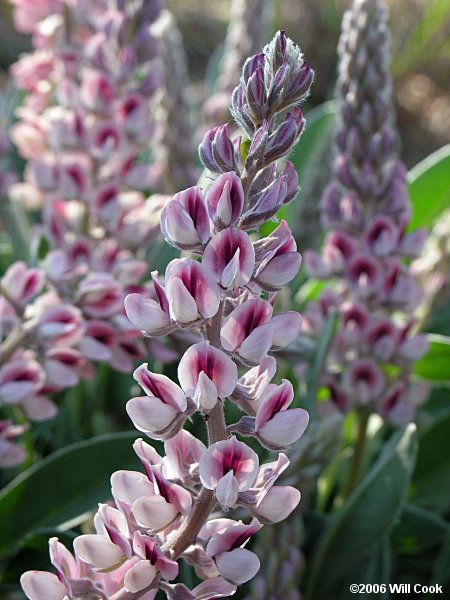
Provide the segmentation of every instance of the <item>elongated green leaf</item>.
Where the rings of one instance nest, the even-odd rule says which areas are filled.
[[[15,548],[25,536],[46,527],[56,527],[75,518],[89,510],[95,509],[97,503],[110,498],[110,476],[115,470],[135,468],[139,470],[139,462],[132,449],[132,444],[139,435],[136,431],[101,436],[74,444],[56,452],[27,470],[10,483],[0,494],[0,558]]]
[[[412,204],[412,218],[409,227],[411,229],[418,227],[430,227],[442,212],[446,209],[450,207],[450,143],[432,154],[415,166],[408,174],[409,191]]]
[[[450,509],[450,455],[448,451],[450,424],[450,414],[446,414],[443,418],[432,423],[420,437],[418,458],[412,482],[413,486],[412,502],[417,505],[444,514]]]
[[[415,554],[434,546],[442,542],[450,528],[449,524],[441,517],[430,511],[408,503],[403,511],[400,521],[393,531],[392,535],[393,543],[397,551],[403,554]]]
[[[428,353],[414,364],[414,372],[421,377],[434,381],[450,381],[450,337],[431,334],[427,337],[430,343]]]
[[[339,585],[345,577],[347,572],[354,566],[355,557],[361,557],[372,550],[393,527],[402,509],[407,487],[414,467],[416,452],[416,426],[411,424],[403,430],[396,433],[385,447],[380,457],[363,481],[337,512],[332,517],[326,530],[319,543],[312,562],[305,600],[327,600],[337,596]]]
[[[316,352],[309,369],[306,380],[306,385],[307,391],[304,406],[308,411],[313,411],[316,403],[316,398],[321,379],[323,369],[327,356],[329,348],[335,333],[338,320],[338,315],[336,311],[331,311],[325,323],[317,342]]]

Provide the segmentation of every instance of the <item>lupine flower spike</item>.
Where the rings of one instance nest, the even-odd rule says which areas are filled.
[[[137,291],[125,298],[128,319],[148,336],[156,337],[180,330],[191,330],[199,339],[183,354],[178,367],[178,384],[142,365],[133,375],[145,394],[128,401],[127,410],[135,425],[150,438],[164,441],[165,457],[140,438],[133,446],[145,472],[118,471],[111,478],[115,507],[101,504],[94,520],[95,532],[80,536],[74,541],[74,558],[56,540],[51,541],[51,558],[58,575],[29,571],[22,576],[22,586],[30,600],[57,600],[94,597],[122,600],[152,599],[160,589],[171,599],[210,599],[231,596],[239,585],[253,578],[259,568],[259,558],[244,546],[265,524],[278,522],[288,516],[300,502],[300,492],[292,486],[276,486],[277,479],[290,463],[283,450],[298,440],[307,426],[308,414],[301,408],[290,409],[294,392],[288,380],[277,386],[270,383],[276,371],[276,359],[270,354],[289,344],[300,332],[300,316],[294,312],[278,313],[273,303],[280,287],[295,276],[301,261],[286,222],[268,237],[255,242],[247,233],[273,217],[282,204],[293,199],[297,191],[297,178],[292,165],[278,163],[299,139],[304,122],[298,105],[308,93],[313,75],[297,46],[280,31],[261,53],[247,60],[232,100],[233,115],[249,138],[250,152],[242,159],[239,138],[232,140],[226,125],[205,134],[199,153],[213,180],[207,189],[196,187],[177,193],[162,213],[161,229],[168,242],[194,257],[177,258],[168,265],[163,278],[153,273],[154,295],[150,298]],[[208,447],[182,428],[186,420],[196,413],[204,416],[208,432]],[[202,582],[191,591],[175,580],[181,559],[192,565]],[[244,441],[250,435],[279,454],[272,462],[261,464],[255,451]],[[223,405],[234,401],[245,413],[238,423],[226,424]],[[234,519],[236,509],[251,516],[243,521]],[[221,507],[227,517],[210,516],[215,507]],[[264,299],[269,289],[271,302]],[[239,378],[239,366],[245,373]]]
[[[321,203],[323,223],[329,231],[325,239],[322,256],[307,252],[305,258],[309,272],[316,277],[338,279],[341,288],[333,291],[326,290],[319,301],[305,312],[305,330],[315,333],[319,331],[326,316],[333,307],[340,312],[340,326],[329,360],[329,366],[324,381],[330,392],[330,400],[340,412],[355,410],[365,415],[375,411],[394,425],[402,425],[413,419],[416,407],[426,396],[425,386],[410,377],[412,363],[426,353],[427,345],[424,336],[414,333],[414,313],[423,298],[423,290],[416,282],[406,260],[418,255],[425,239],[425,231],[407,231],[411,210],[406,187],[405,166],[398,158],[389,72],[388,32],[386,25],[386,9],[381,0],[355,0],[352,9],[345,13],[339,45],[340,66],[336,92],[340,106],[339,119],[335,142],[334,179],[325,190]],[[386,364],[395,365],[395,378],[389,375]]]

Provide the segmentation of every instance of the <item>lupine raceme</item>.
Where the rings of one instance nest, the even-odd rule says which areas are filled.
[[[324,291],[319,300],[305,311],[305,330],[317,335],[331,310],[339,312],[340,322],[323,382],[328,387],[331,403],[343,414],[355,409],[365,421],[373,411],[397,427],[413,420],[416,408],[426,395],[426,386],[410,377],[412,364],[427,351],[426,337],[415,331],[414,313],[422,301],[424,293],[408,265],[420,252],[427,233],[422,230],[408,231],[411,209],[406,186],[406,170],[398,155],[388,66],[389,56],[385,6],[378,0],[355,0],[352,9],[345,14],[338,48],[340,63],[336,93],[339,103],[339,116],[335,142],[334,179],[325,190],[321,202],[322,219],[327,232],[321,257],[313,252],[306,253],[305,260],[310,274],[322,279],[335,279],[337,285]]]
[[[164,441],[164,457],[141,438],[133,445],[145,471],[116,471],[111,478],[114,505],[101,504],[94,518],[95,532],[76,537],[73,556],[54,537],[50,542],[50,555],[57,574],[32,571],[21,576],[22,587],[30,600],[62,600],[67,598],[152,599],[160,589],[171,599],[209,599],[231,596],[237,586],[253,578],[259,568],[259,559],[244,546],[265,524],[276,523],[287,517],[300,502],[300,492],[290,485],[276,485],[276,480],[290,465],[284,450],[299,439],[308,424],[308,413],[301,408],[290,408],[294,395],[291,382],[272,383],[278,363],[272,353],[288,345],[300,332],[301,316],[294,312],[277,312],[275,302],[278,291],[296,275],[301,261],[287,223],[282,222],[269,236],[256,241],[254,232],[297,194],[297,175],[291,163],[280,163],[300,137],[305,122],[298,105],[307,95],[314,75],[297,46],[280,31],[262,52],[246,60],[239,85],[232,95],[232,114],[249,140],[244,146],[241,137],[232,138],[226,124],[207,132],[200,146],[200,158],[209,172],[204,184],[177,193],[165,206],[161,216],[161,230],[167,242],[183,251],[183,256],[170,262],[163,277],[152,272],[154,292],[150,297],[137,291],[125,297],[127,318],[148,337],[163,336],[179,330],[190,331],[194,343],[187,349],[178,364],[178,383],[141,365],[133,375],[144,394],[128,401],[127,411],[135,426],[149,438]],[[193,566],[202,583],[190,591],[183,583],[172,583],[178,574],[180,559]],[[244,441],[249,435],[277,454],[273,461],[261,464],[255,451]],[[207,445],[184,427],[196,415],[204,418],[207,429]],[[226,424],[224,408],[231,401],[245,414],[235,423]],[[252,518],[244,521],[234,519],[236,509]],[[216,506],[226,514],[218,516]]]
[[[0,404],[19,412],[22,420],[41,421],[53,418],[58,410],[53,400],[54,393],[77,385],[81,379],[92,377],[99,362],[106,363],[121,372],[132,372],[137,358],[143,355],[144,347],[139,331],[127,318],[123,306],[124,297],[132,290],[146,290],[139,284],[148,268],[140,249],[158,235],[160,211],[168,196],[147,196],[157,178],[152,164],[141,161],[141,152],[151,146],[155,127],[151,117],[152,97],[159,84],[158,43],[150,28],[161,12],[158,1],[128,3],[105,0],[89,3],[85,1],[21,2],[13,0],[15,22],[19,31],[33,34],[34,51],[22,57],[12,68],[15,83],[27,93],[24,102],[16,111],[18,119],[10,133],[19,153],[27,162],[23,181],[10,187],[11,203],[27,207],[35,222],[33,246],[48,246],[44,261],[32,268],[22,261],[12,264],[1,279]],[[162,345],[155,341],[161,360],[168,355]]]

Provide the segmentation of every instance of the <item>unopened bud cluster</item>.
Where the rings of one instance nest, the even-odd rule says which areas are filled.
[[[247,232],[273,216],[280,205],[295,195],[298,186],[292,164],[279,169],[276,160],[284,156],[300,136],[303,120],[297,105],[307,93],[313,76],[297,47],[280,31],[262,53],[246,61],[241,82],[234,94],[233,112],[245,124],[250,138],[248,156],[241,154],[241,138],[231,139],[226,126],[207,133],[200,149],[202,160],[214,175],[209,188],[192,187],[173,196],[161,215],[161,229],[168,242],[193,256],[174,259],[167,267],[163,278],[153,272],[153,297],[137,292],[124,299],[128,319],[148,336],[162,336],[177,330],[190,330],[197,341],[186,350],[178,365],[178,384],[142,365],[133,374],[144,394],[128,401],[127,411],[135,426],[150,438],[164,441],[165,457],[141,439],[133,444],[145,472],[117,471],[111,478],[115,506],[101,505],[94,519],[96,533],[81,535],[74,542],[75,558],[54,538],[50,543],[52,561],[58,575],[32,571],[22,575],[22,586],[30,600],[106,598],[128,600],[154,598],[159,588],[171,599],[210,599],[232,595],[238,585],[252,579],[259,569],[259,558],[243,546],[266,523],[278,523],[292,512],[301,498],[295,487],[274,485],[290,463],[283,450],[300,438],[308,423],[308,413],[301,408],[289,408],[294,398],[293,385],[285,379],[279,386],[271,382],[276,372],[276,360],[270,353],[288,345],[299,334],[301,317],[296,312],[273,313],[277,291],[297,274],[301,261],[288,225],[284,222],[268,237],[255,242]],[[191,591],[182,583],[169,583],[178,575],[180,558],[192,565],[203,582]],[[182,427],[195,414],[205,417],[208,433],[208,446]],[[250,436],[279,454],[272,462],[260,465],[257,453],[240,438]],[[237,423],[225,424],[224,403],[234,401],[244,414]],[[249,523],[235,520],[232,511],[237,508],[253,517]],[[257,98],[249,91],[255,76],[264,89]],[[208,518],[217,504],[227,514],[227,518]],[[291,114],[278,114],[291,105]]]
[[[323,279],[334,278],[340,286],[325,291],[317,303],[310,307],[305,315],[305,329],[314,334],[318,333],[332,307],[340,313],[340,325],[329,360],[329,370],[323,383],[329,387],[331,401],[343,412],[355,409],[365,412],[375,411],[395,425],[404,424],[413,418],[417,404],[424,398],[425,390],[422,384],[413,382],[410,377],[412,363],[426,353],[427,345],[424,336],[415,334],[412,315],[422,300],[423,292],[413,277],[408,262],[420,253],[426,234],[423,230],[408,231],[411,209],[407,192],[405,167],[398,158],[391,100],[391,85],[388,68],[388,34],[386,26],[386,11],[380,0],[355,0],[352,9],[345,14],[339,47],[340,62],[337,92],[340,108],[336,138],[335,179],[325,190],[321,203],[323,223],[328,230],[321,256],[309,252],[305,258],[310,274]]]

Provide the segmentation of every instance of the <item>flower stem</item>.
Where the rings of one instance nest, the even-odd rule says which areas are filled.
[[[345,498],[348,498],[357,486],[360,480],[362,474],[367,440],[367,429],[369,418],[369,414],[367,411],[358,415],[358,434],[353,456],[352,464],[351,464],[345,496]]]

